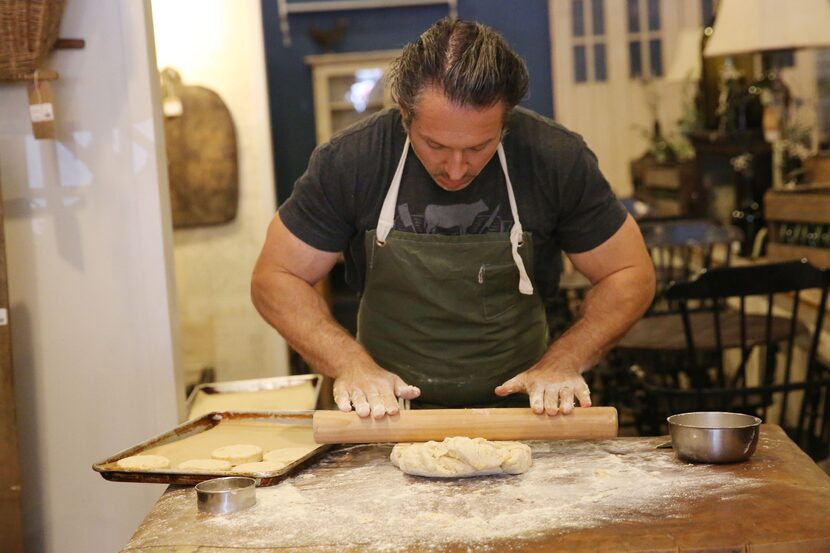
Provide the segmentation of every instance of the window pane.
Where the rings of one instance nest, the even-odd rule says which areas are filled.
[[[713,0],[701,0],[701,14],[702,18],[701,22],[704,27],[712,24],[714,13]]]
[[[573,36],[578,37],[584,36],[585,32],[584,15],[584,4],[583,0],[572,0],[572,32]]]
[[[660,30],[660,0],[648,0],[648,26],[649,30],[654,31]]]
[[[640,32],[639,0],[627,0],[627,9],[628,31],[630,33]]]
[[[662,52],[662,45],[660,39],[653,39],[649,41],[649,51],[651,75],[654,77],[659,77],[663,75]]]
[[[631,78],[634,78],[642,76],[641,49],[641,45],[639,41],[629,42],[629,66],[630,70],[629,74]]]
[[[594,35],[604,35],[605,31],[604,18],[604,0],[592,0],[592,26]]]
[[[574,65],[574,81],[578,83],[587,82],[587,74],[586,53],[585,46],[579,45],[573,47]]]
[[[594,81],[607,81],[606,55],[606,49],[604,43],[594,43]]]
[[[773,58],[773,63],[776,67],[780,68],[795,67],[794,50],[788,50],[786,51],[778,51],[771,54]]]

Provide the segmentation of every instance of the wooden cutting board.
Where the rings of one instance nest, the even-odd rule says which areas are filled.
[[[173,225],[175,229],[222,224],[232,221],[236,215],[238,200],[238,162],[235,129],[231,114],[221,99],[215,92],[201,86],[180,86],[176,92],[181,104],[181,115],[165,118],[165,132]]]

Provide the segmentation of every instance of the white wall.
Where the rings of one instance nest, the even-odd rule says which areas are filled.
[[[600,168],[618,196],[631,196],[633,189],[629,163],[646,152],[648,145],[645,133],[650,133],[654,119],[653,108],[661,123],[662,133],[677,134],[677,120],[683,113],[684,88],[682,83],[668,83],[665,79],[653,80],[647,87],[642,80],[629,78],[627,2],[605,2],[605,34],[598,40],[605,43],[607,55],[607,81],[601,82],[574,83],[573,47],[578,40],[572,36],[572,3],[568,0],[549,0],[554,94],[556,119],[567,127],[581,134],[598,158]],[[681,30],[691,27],[700,28],[700,0],[661,0],[661,33],[664,75],[669,69]],[[590,3],[585,3],[586,15],[590,10]],[[650,98],[655,108],[650,107]]]
[[[265,231],[275,211],[275,195],[261,13],[259,0],[153,0],[152,5],[158,68],[171,66],[178,70],[185,84],[204,86],[218,93],[229,108],[236,126],[238,150],[240,195],[237,218],[231,223],[220,226],[175,230],[176,277],[186,377],[192,380],[203,366],[215,366],[218,380],[231,380],[288,374],[288,351],[284,341],[255,311],[249,297],[250,275],[265,236]]]
[[[90,469],[95,462],[174,426],[177,420],[175,315],[171,235],[164,155],[159,140],[157,87],[148,36],[149,2],[130,0],[73,0],[68,2],[60,36],[84,38],[86,49],[56,52],[51,62],[62,78],[54,84],[59,139],[34,141],[29,123],[25,84],[0,82],[0,178],[4,199],[13,345],[22,467],[26,551],[72,553],[115,551],[124,545],[162,491],[164,486],[107,482]]]

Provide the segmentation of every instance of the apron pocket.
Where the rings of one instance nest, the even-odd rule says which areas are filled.
[[[519,273],[515,263],[497,265],[487,264],[481,265],[478,277],[478,282],[480,286],[484,315],[486,319],[495,319],[518,304],[520,293],[518,289],[519,283]]]

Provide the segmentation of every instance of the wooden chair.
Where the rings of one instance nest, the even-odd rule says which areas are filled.
[[[703,270],[707,270],[715,266],[727,266],[731,265],[733,244],[741,243],[742,237],[741,231],[735,227],[722,225],[705,219],[679,219],[681,220],[647,221],[640,223],[640,228],[655,267],[657,286],[655,297],[648,314],[672,312],[677,310],[677,306],[665,298],[665,291],[672,282],[688,280]]]
[[[655,297],[645,316],[594,371],[599,379],[600,400],[617,407],[625,424],[635,424],[638,433],[657,432],[650,426],[643,426],[647,420],[641,413],[643,407],[633,394],[639,384],[629,370],[637,364],[648,366],[651,372],[658,372],[667,377],[677,374],[675,369],[683,360],[682,341],[672,347],[665,347],[667,336],[682,337],[680,317],[666,320],[669,315],[678,313],[678,303],[665,298],[665,291],[672,282],[687,280],[715,266],[730,266],[733,246],[742,240],[740,229],[704,219],[656,219],[639,221],[639,226],[655,267],[656,281]]]
[[[827,367],[818,362],[817,356],[830,282],[830,270],[820,270],[803,260],[790,262],[742,267],[717,268],[703,273],[692,281],[671,284],[665,291],[666,299],[678,302],[686,347],[685,364],[679,367],[674,379],[656,378],[644,367],[639,374],[643,394],[642,401],[653,424],[674,413],[707,410],[742,412],[757,415],[767,422],[779,424],[799,446],[816,459],[826,457],[830,440],[830,376]],[[816,313],[807,326],[798,321],[804,290],[817,289]],[[791,298],[791,312],[787,318],[773,314],[775,300],[782,296]],[[694,322],[692,307],[704,301],[708,307],[702,316],[711,317],[708,326]],[[757,299],[766,300],[762,315],[748,313],[748,305]],[[727,308],[738,314],[726,323]],[[804,345],[800,363],[794,363],[800,348]],[[705,355],[709,349],[717,355]]]

